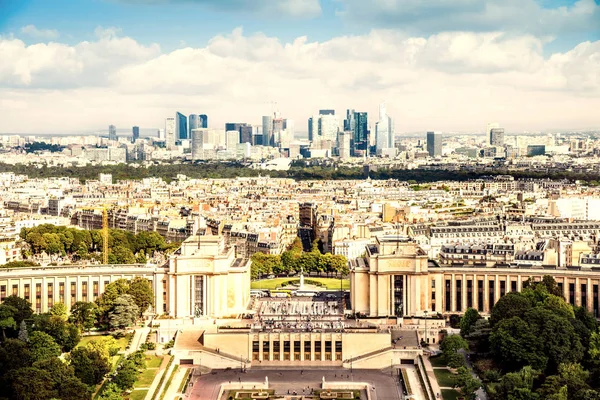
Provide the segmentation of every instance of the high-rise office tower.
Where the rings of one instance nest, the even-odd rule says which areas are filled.
[[[115,142],[118,138],[117,139],[116,127],[113,125],[109,125],[109,140],[114,140]]]
[[[338,134],[338,154],[340,158],[347,158],[351,157],[351,140],[353,133],[352,131],[340,131]]]
[[[239,131],[239,143],[248,143],[253,144],[252,131],[252,126],[246,123],[225,123],[225,132],[232,131]]]
[[[237,130],[233,130],[229,131],[226,131],[226,146],[227,150],[233,151],[237,148],[236,147],[240,142],[240,138],[239,131]]]
[[[319,110],[319,115],[335,115],[335,110],[331,109],[322,109],[324,110]]]
[[[334,146],[337,140],[337,136],[339,129],[339,122],[334,113],[326,112],[333,110],[321,110],[319,115],[311,117],[308,121],[309,135],[309,139],[316,147],[320,147],[322,143],[330,141]],[[325,115],[321,113],[325,111]]]
[[[339,129],[339,122],[337,118],[334,114],[324,114],[319,116],[319,136],[321,140],[329,140],[335,142],[337,138],[337,134]]]
[[[493,146],[497,146],[501,147],[504,146],[504,129],[502,128],[494,128],[490,130],[490,144]]]
[[[376,124],[376,154],[381,155],[384,150],[389,149],[394,147],[393,139],[392,122],[391,118],[387,115],[385,103],[381,103],[379,110],[379,120]]]
[[[486,129],[485,133],[487,137],[489,146],[497,146],[496,144],[492,143],[494,138],[494,142],[495,141],[499,138],[496,137],[492,138],[492,130],[495,129],[499,129],[500,127],[499,123],[495,122],[491,122],[493,123],[488,123]]]
[[[240,127],[240,143],[248,143],[253,144],[253,128],[252,126],[248,124],[244,124],[244,125]]]
[[[273,121],[273,116],[262,116],[262,131],[263,139],[262,146],[274,146]]]
[[[139,139],[139,127],[137,126],[133,126],[132,131],[132,143],[135,143],[136,140]]]
[[[203,159],[203,151],[205,146],[205,142],[207,139],[208,130],[201,128],[196,128],[192,130],[191,141],[191,146],[192,160],[198,160]]]
[[[284,123],[283,128],[287,131],[288,137],[289,135],[290,140],[294,140],[295,132],[295,125],[293,120],[291,119],[284,119]]]
[[[355,117],[355,113],[354,109],[348,109],[346,114],[346,118],[344,121],[344,131],[347,131],[354,132],[356,124]]]
[[[176,140],[187,139],[188,139],[187,118],[186,116],[178,112],[176,114]]]
[[[492,146],[496,146],[500,147],[504,146],[504,129],[500,127],[498,123],[490,123],[487,125],[487,129],[486,133],[489,137],[489,144]]]
[[[441,132],[437,132],[429,131],[427,134],[427,150],[430,156],[433,157],[441,156],[442,152],[443,136]]]
[[[191,138],[191,133],[193,129],[206,128],[208,128],[207,120],[207,116],[203,114],[197,115],[199,114],[190,114],[188,118],[188,138]]]
[[[176,125],[174,117],[167,117],[165,121],[165,145],[167,149],[173,149],[175,146],[176,139],[175,134],[176,129],[175,125]]]
[[[200,127],[203,128],[208,128],[208,119],[207,115],[203,114],[201,114],[199,115]]]
[[[315,116],[308,118],[308,138],[309,142],[313,142],[318,134],[318,126],[319,118]]]
[[[357,112],[352,109],[348,109],[347,112],[346,119],[344,122],[344,130],[353,132],[352,139],[352,155],[356,155],[356,150],[365,151],[368,147],[368,114],[365,112]]]

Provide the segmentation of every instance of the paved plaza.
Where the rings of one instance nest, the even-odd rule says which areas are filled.
[[[219,370],[195,378],[193,388],[188,398],[196,400],[217,400],[218,395],[221,384],[240,382],[264,382],[268,376],[269,388],[275,390],[276,395],[286,396],[290,393],[296,392],[299,396],[304,394],[309,395],[312,389],[320,389],[323,378],[328,382],[361,382],[369,384],[372,400],[401,400],[400,389],[397,375],[391,376],[390,371],[360,370],[351,371],[339,368],[301,370],[301,366],[291,369],[271,369],[253,368],[242,374],[239,370]]]

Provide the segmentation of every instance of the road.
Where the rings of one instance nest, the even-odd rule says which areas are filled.
[[[248,382],[264,382],[268,376],[270,389],[274,389],[277,394],[286,395],[295,391],[300,395],[304,392],[306,394],[310,393],[310,389],[319,389],[323,378],[327,381],[335,382],[346,381],[364,382],[370,385],[372,400],[401,400],[398,388],[398,377],[378,371],[370,370],[354,370],[352,374],[347,370],[330,368],[325,370],[311,369],[304,370],[294,369],[276,369],[278,370],[253,368],[242,374],[239,370],[214,371],[210,374],[204,375],[195,381],[193,389],[189,398],[196,400],[216,400],[221,383]]]

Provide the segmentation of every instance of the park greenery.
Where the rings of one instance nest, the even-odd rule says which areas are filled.
[[[591,185],[598,185],[599,178],[596,172],[576,172],[558,169],[530,170],[512,170],[508,168],[495,168],[491,170],[440,170],[385,168],[367,171],[362,167],[348,167],[331,161],[295,160],[288,171],[267,171],[251,168],[249,163],[237,161],[188,163],[184,162],[164,164],[157,163],[144,165],[137,163],[110,165],[89,165],[77,167],[48,166],[44,164],[37,169],[25,164],[10,164],[0,163],[0,172],[10,172],[27,175],[31,178],[70,177],[78,178],[82,181],[98,179],[98,173],[110,173],[117,180],[138,180],[154,177],[161,178],[167,182],[174,180],[181,174],[194,179],[219,179],[243,177],[255,177],[267,175],[274,178],[289,178],[299,180],[358,180],[367,178],[384,180],[394,179],[424,183],[450,180],[461,181],[481,178],[485,176],[511,175],[517,179],[524,178],[562,180],[563,179],[584,181]]]
[[[344,276],[348,274],[348,270],[347,259],[341,255],[333,255],[330,253],[323,254],[319,249],[319,245],[317,240],[313,241],[310,252],[304,252],[300,239],[296,238],[288,250],[279,255],[274,255],[257,252],[251,258],[251,273],[252,279],[257,279],[271,274],[278,275],[286,274],[287,275],[303,272],[307,274],[313,273],[320,275],[324,273],[329,277],[333,275]]]
[[[51,144],[44,142],[33,142],[31,143],[26,143],[23,148],[26,153],[31,153],[43,151],[48,151],[53,153],[55,152],[59,152],[63,151],[65,147],[57,144]]]
[[[118,331],[132,325],[153,303],[153,294],[149,281],[141,277],[130,280],[121,279],[109,284],[96,302],[78,302],[72,305],[70,315],[63,303],[55,303],[47,313],[34,314],[31,303],[17,296],[6,297],[0,305],[0,328],[2,332],[0,348],[0,400],[31,399],[89,400],[96,388],[110,371],[112,366],[111,358],[117,355],[121,348],[114,336],[99,336],[80,346],[82,332],[97,328],[109,328]],[[144,356],[140,353],[133,353],[122,362],[110,386],[104,392],[108,394],[116,391],[120,395],[131,388],[140,369],[144,368]]]
[[[23,228],[20,233],[20,238],[29,245],[29,255],[39,255],[43,253],[69,258],[75,261],[80,260],[93,259],[102,260],[103,239],[101,230],[84,230],[49,224],[44,224],[31,228]],[[108,241],[109,249],[108,260],[110,264],[122,264],[145,263],[148,257],[152,256],[155,252],[161,252],[174,249],[179,244],[168,244],[158,232],[141,232],[137,234],[122,230],[110,229]],[[4,264],[4,268],[12,268],[20,266],[15,263]],[[21,266],[31,266],[25,264]]]
[[[475,370],[482,379],[490,399],[529,400],[589,400],[600,399],[600,334],[597,320],[584,307],[574,307],[566,302],[553,278],[546,275],[541,282],[526,281],[522,292],[511,292],[500,298],[492,310],[489,320],[482,318],[476,309],[468,309],[460,322],[461,336],[449,336],[441,342],[441,349],[447,365],[461,369],[464,361],[456,356],[460,349],[471,350]],[[463,393],[467,394],[470,382]],[[466,382],[456,383],[459,387]]]

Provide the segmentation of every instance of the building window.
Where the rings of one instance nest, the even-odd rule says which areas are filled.
[[[467,279],[467,308],[472,308],[473,306],[473,282],[470,278],[468,281]]]
[[[96,300],[98,298],[99,294],[99,282],[97,281],[93,281],[93,292],[94,300]]]
[[[571,305],[575,305],[575,284],[573,283],[569,283],[569,302]]]
[[[588,310],[587,303],[587,284],[581,284],[581,307],[585,308],[584,309]]]
[[[478,280],[478,311],[483,312],[484,304],[484,291],[483,289],[484,285],[484,281],[482,280]]]
[[[12,285],[12,295],[14,296],[18,296],[18,285]]]
[[[63,282],[59,282],[59,302],[63,303],[64,305],[64,297],[65,283]]]
[[[83,302],[87,302],[88,300],[88,282],[83,282],[81,283],[82,287],[82,300]]]
[[[0,285],[0,300],[4,300],[6,296],[6,285]]]
[[[500,280],[500,297],[504,296],[506,293],[506,281],[502,280],[501,282]]]
[[[447,279],[446,281],[445,279],[445,311],[450,313],[451,309],[451,280]]]
[[[489,286],[489,299],[488,297],[489,305],[489,306],[490,311],[495,303],[495,295],[494,291],[495,285],[495,281],[493,280],[489,280],[488,284]]]
[[[24,299],[28,301],[30,300],[30,284],[24,284]]]
[[[456,280],[456,310],[460,312],[462,309],[462,280]]]
[[[395,275],[394,278],[394,315],[401,318],[404,314],[403,296],[404,294],[404,275]]]
[[[599,314],[599,302],[598,293],[599,291],[597,283],[596,285],[593,285],[593,314],[595,318],[598,318]]]
[[[431,281],[431,288],[435,288],[435,281],[433,278]]]
[[[73,304],[77,301],[76,298],[76,282],[71,282],[70,285],[71,304]]]
[[[517,282],[515,281],[511,281],[511,291],[513,292],[517,292]]]
[[[199,317],[205,314],[203,299],[203,292],[204,288],[203,286],[204,280],[204,276],[195,276],[194,300],[194,316]]]

